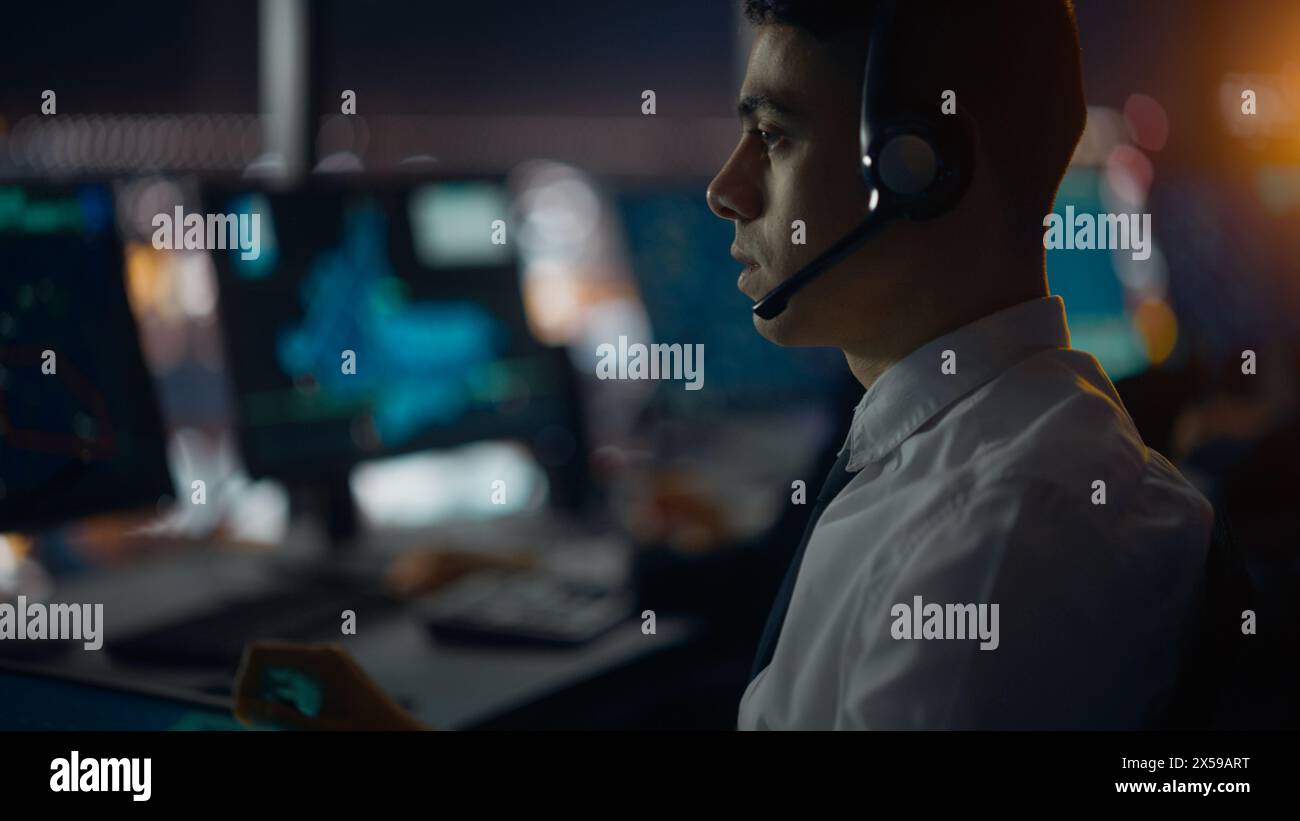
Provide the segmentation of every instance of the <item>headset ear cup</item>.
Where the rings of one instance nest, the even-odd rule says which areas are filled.
[[[920,33],[926,22],[914,13],[902,19],[904,4],[897,0],[881,0],[873,22],[864,69],[859,125],[860,173],[871,192],[871,207],[915,219],[928,219],[953,209],[967,191],[973,173],[975,136],[974,120],[961,106],[953,116],[908,100],[897,77],[907,63],[899,42],[910,41],[910,37],[899,32]]]
[[[916,134],[904,133],[889,139],[879,151],[878,178],[882,185],[893,193],[906,197],[918,196],[933,186],[940,172],[938,152],[928,140]]]
[[[862,173],[869,186],[879,192],[881,202],[912,219],[919,220],[936,217],[954,208],[969,186],[974,159],[974,139],[973,122],[967,118],[946,122],[908,118],[905,123],[881,134],[879,142],[864,157]]]

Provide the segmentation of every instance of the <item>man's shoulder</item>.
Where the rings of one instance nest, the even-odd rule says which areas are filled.
[[[1214,512],[1202,494],[1163,456],[1145,444],[1102,368],[1089,353],[1057,348],[1025,358],[963,398],[918,430],[899,457],[897,472],[886,469],[879,484],[851,485],[841,504],[828,509],[822,525],[849,533],[862,526],[885,531],[895,553],[916,542],[939,539],[964,545],[988,535],[996,543],[1030,534],[1047,541],[1053,533],[1087,534],[1087,538],[1112,543],[1150,539],[1155,531],[1198,542],[1208,534]]]
[[[1153,469],[1164,470],[1169,464],[1162,459],[1153,465],[1153,452],[1147,447],[1102,368],[1090,354],[1073,350],[1050,350],[1024,359],[968,397],[969,407],[955,422],[972,426],[968,432],[982,443],[971,465],[984,483],[1028,482],[1075,487],[1097,481],[1124,486],[1134,485]]]
[[[1059,516],[1119,526],[1128,514],[1151,518],[1167,513],[1172,521],[1199,529],[1208,528],[1213,513],[1209,503],[1164,456],[1146,445],[1101,366],[1090,354],[1062,348],[1027,357],[964,399],[935,430],[963,444],[968,457],[946,469],[948,509],[954,511],[1020,499],[1014,506],[1020,519]]]

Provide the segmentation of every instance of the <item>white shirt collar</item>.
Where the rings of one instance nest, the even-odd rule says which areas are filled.
[[[929,342],[889,367],[864,394],[856,409],[845,447],[851,449],[847,470],[856,471],[890,453],[933,416],[987,382],[1025,356],[1041,349],[1070,347],[1062,298],[1052,296],[1029,300],[996,312]],[[950,350],[956,355],[955,373],[942,373],[942,352]]]

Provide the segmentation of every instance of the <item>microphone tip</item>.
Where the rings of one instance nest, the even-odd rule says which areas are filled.
[[[779,295],[771,295],[762,299],[753,306],[753,313],[763,319],[769,320],[780,314],[786,308],[786,300]]]

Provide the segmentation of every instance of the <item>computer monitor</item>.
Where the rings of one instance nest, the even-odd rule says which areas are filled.
[[[542,347],[530,334],[525,319],[504,181],[492,177],[385,182],[372,180],[315,182],[287,191],[253,187],[209,187],[202,194],[206,211],[259,217],[261,246],[256,256],[236,248],[215,251],[220,311],[244,459],[252,476],[275,476],[293,485],[341,484],[357,461],[486,439],[521,439],[543,455],[543,463],[561,470],[586,466],[576,391],[565,352]]]
[[[113,192],[107,184],[52,186],[0,184],[0,530],[37,528],[100,512],[154,504],[174,490],[166,458],[164,431],[154,386],[143,359],[125,288],[123,250],[116,225]]]
[[[1051,292],[1062,297],[1066,308],[1072,346],[1093,354],[1114,381],[1138,375],[1147,370],[1151,363],[1142,337],[1129,311],[1124,284],[1116,264],[1117,252],[1106,250],[1077,251],[1050,249],[1046,251],[1046,269]],[[1095,214],[1107,212],[1103,197],[1103,188],[1107,183],[1102,169],[1086,167],[1071,167],[1064,176],[1054,206],[1054,212],[1064,217],[1069,206],[1078,214]]]
[[[836,396],[846,378],[846,366],[841,352],[827,348],[784,349],[763,338],[754,328],[750,300],[735,287],[741,266],[729,256],[735,228],[711,212],[703,194],[708,180],[693,184],[654,189],[631,189],[618,193],[616,203],[623,225],[630,264],[652,327],[653,343],[704,344],[705,389],[687,392],[678,385],[661,385],[656,398],[671,409],[684,412],[701,408],[775,409],[790,406],[809,406]]]

